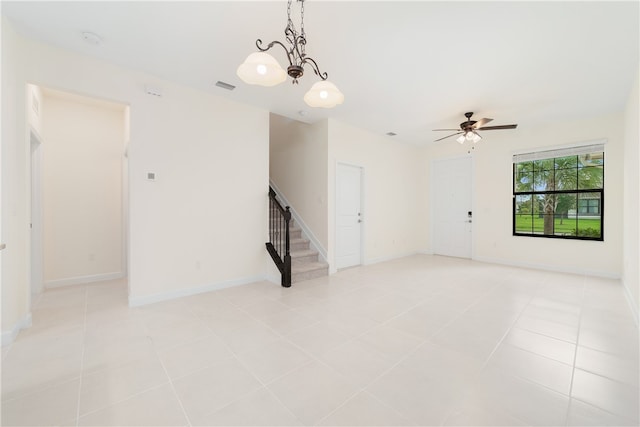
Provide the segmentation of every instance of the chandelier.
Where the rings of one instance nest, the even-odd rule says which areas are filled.
[[[304,75],[304,66],[309,65],[316,75],[320,77],[321,81],[315,83],[304,96],[304,101],[311,107],[331,108],[344,102],[344,96],[335,85],[327,80],[328,74],[321,72],[315,60],[305,54],[305,48],[307,43],[304,26],[304,0],[296,0],[301,6],[300,33],[295,27],[291,18],[291,10],[292,0],[288,0],[287,12],[288,18],[287,25],[284,31],[287,45],[279,41],[273,41],[264,47],[261,39],[256,39],[256,45],[259,51],[250,54],[237,70],[237,74],[245,83],[266,86],[273,86],[285,82],[287,73],[292,79],[292,84],[298,84],[298,79]],[[266,52],[276,45],[282,47],[286,53],[289,64],[285,72],[275,58]]]

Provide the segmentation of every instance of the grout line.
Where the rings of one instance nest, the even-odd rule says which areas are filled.
[[[187,422],[187,426],[192,426],[191,421],[183,404],[175,388],[172,380],[163,362],[158,353],[158,350],[154,347],[154,352],[164,371],[167,378],[172,391],[180,407]],[[164,383],[155,388],[159,388],[167,384]]]
[[[127,401],[141,395],[146,393],[160,388],[166,386],[169,382],[165,382],[145,389],[132,394],[122,399],[113,402],[99,408],[95,409],[83,414],[82,417],[86,417],[87,416],[101,411]]]
[[[76,419],[76,427],[79,426],[80,413],[81,409],[81,402],[83,381],[84,359],[86,345],[87,323],[87,316],[88,298],[89,294],[88,287],[85,287],[85,298],[84,311],[83,332],[82,347],[80,363],[80,377],[79,382],[77,402]]]
[[[573,384],[575,375],[577,355],[579,344],[583,313],[586,296],[587,278],[584,274],[583,279],[582,293],[581,297],[580,312],[578,320],[578,331],[575,344],[573,364],[569,388],[569,403],[567,406],[565,417],[565,425],[569,426],[569,418],[571,410],[573,399]]]
[[[268,383],[263,382],[258,376],[253,373],[239,357],[238,353],[235,351],[214,331],[209,328],[212,332],[230,352],[237,363],[260,384],[262,388],[272,395],[296,420],[301,421],[280,398],[273,393],[267,386]],[[279,337],[274,343],[280,340],[285,340],[289,342],[285,337],[265,324],[260,319],[256,318],[245,310],[235,304],[227,298],[223,296],[223,298],[237,309],[248,315],[251,319],[255,320],[268,328]],[[207,416],[213,414],[229,406],[234,404],[248,396],[260,390],[260,388],[253,389],[246,393],[243,393],[237,398],[225,405],[215,409],[204,416]],[[312,363],[310,360],[309,362],[297,367],[293,368],[275,379],[271,380],[269,384],[284,376],[302,367]],[[204,370],[216,365],[216,363],[200,369]],[[190,373],[180,377],[181,378],[194,373]],[[183,405],[178,396],[181,406]]]
[[[516,318],[509,327],[502,337],[494,347],[486,359],[482,364],[480,368],[472,380],[474,385],[477,383],[477,379],[480,375],[486,368],[488,366],[489,362],[497,350],[502,344],[511,331],[517,323],[524,312],[534,298],[534,295],[530,295],[528,303],[522,308],[520,312]],[[446,423],[452,415],[454,410],[454,405],[452,405],[444,418],[443,424],[447,424]],[[506,413],[511,417],[521,422],[525,425],[527,424],[512,414]],[[538,284],[535,289],[537,294],[540,285]],[[500,285],[496,285],[495,289]],[[467,309],[465,312],[469,310]]]

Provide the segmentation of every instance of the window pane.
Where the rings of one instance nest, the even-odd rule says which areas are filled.
[[[543,191],[554,190],[554,175],[553,170],[541,170],[534,172],[533,181],[534,191]]]
[[[582,237],[601,238],[602,234],[601,201],[601,193],[580,193],[578,196],[578,222],[576,235]]]
[[[569,193],[567,194],[558,194],[556,197],[555,222],[554,226],[555,234],[561,236],[568,236],[575,235],[576,231],[576,217],[577,193]]]
[[[556,170],[561,169],[573,169],[577,168],[578,164],[578,160],[577,156],[566,156],[568,157],[555,158],[554,160],[555,164],[555,168]]]
[[[537,215],[534,225],[534,232],[538,234],[553,235],[554,233],[554,222],[555,196],[552,194],[546,194],[544,195],[536,195],[534,201],[534,211]]]
[[[534,218],[532,215],[520,214],[516,214],[515,219],[515,229],[516,233],[524,233],[531,234],[533,231],[533,224]]]
[[[532,191],[533,187],[533,171],[517,171],[516,174],[514,184],[514,188],[516,192]]]
[[[554,184],[554,163],[553,159],[534,161],[534,168],[533,183],[535,191],[542,191],[553,190]]]
[[[579,169],[578,174],[578,189],[599,189],[603,188],[603,166],[586,166]]]
[[[516,195],[516,209],[515,214],[523,214],[530,215],[533,213],[532,202],[532,195]]]
[[[604,165],[604,152],[598,152],[594,153],[580,155],[578,157],[578,163],[579,167],[600,166]]]
[[[577,156],[570,156],[561,158],[555,159],[556,163],[555,178],[555,190],[575,190],[577,187],[578,164],[577,160]]]

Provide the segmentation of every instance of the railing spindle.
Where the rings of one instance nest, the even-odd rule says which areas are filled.
[[[290,207],[283,208],[276,198],[276,195],[272,188],[269,188],[269,240],[266,244],[267,249],[282,275],[282,287],[291,287],[291,267],[290,244],[290,234],[289,229],[291,217]]]

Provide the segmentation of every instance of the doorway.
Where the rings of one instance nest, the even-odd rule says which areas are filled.
[[[31,132],[31,203],[32,207],[31,279],[32,293],[45,289],[118,279],[127,277],[127,255],[128,179],[125,144],[128,140],[128,108],[124,104],[47,88],[40,87],[42,95],[40,134]]]
[[[461,157],[452,159],[434,160],[432,164],[431,185],[432,244],[434,254],[464,258],[472,258],[472,227],[473,223],[472,190],[472,157]]]
[[[337,270],[362,264],[362,226],[363,222],[362,207],[362,184],[363,168],[356,166],[338,163],[336,167],[336,255],[335,260]]]

